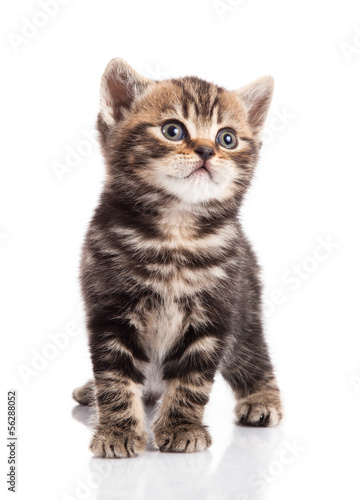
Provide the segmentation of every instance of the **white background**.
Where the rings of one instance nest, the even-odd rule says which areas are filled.
[[[115,1],[63,0],[48,18],[37,0],[2,3],[1,54],[1,182],[0,186],[1,338],[1,495],[6,492],[6,393],[13,388],[18,391],[17,499],[195,499],[218,500],[359,498],[360,443],[359,226],[360,6],[358,0],[327,1],[249,0]],[[233,426],[233,397],[223,381],[217,379],[206,415],[215,443],[207,452],[191,455],[162,454],[150,449],[140,459],[104,461],[92,459],[88,447],[90,429],[81,422],[88,418],[71,399],[72,389],[86,381],[91,374],[77,279],[80,249],[85,230],[100,193],[104,169],[99,147],[85,137],[93,132],[98,106],[99,79],[109,59],[122,56],[140,72],[155,79],[193,74],[234,89],[262,75],[273,74],[277,86],[265,133],[262,155],[255,180],[242,211],[242,220],[263,267],[267,338],[276,368],[286,410],[286,421],[275,429],[247,429]]]

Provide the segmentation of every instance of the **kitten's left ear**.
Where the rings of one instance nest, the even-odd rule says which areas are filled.
[[[256,136],[261,133],[272,99],[274,87],[274,79],[270,76],[264,76],[237,91],[238,96],[240,97],[246,109],[248,122]]]

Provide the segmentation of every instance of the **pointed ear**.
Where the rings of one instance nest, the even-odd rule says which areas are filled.
[[[136,98],[144,93],[148,86],[155,82],[137,73],[128,63],[121,59],[117,58],[110,61],[105,70],[101,80],[100,93],[100,115],[109,127],[122,119],[125,110],[129,109]]]
[[[263,127],[269,109],[273,94],[274,86],[274,79],[270,76],[264,76],[242,88],[237,92],[243,103],[247,112],[247,116],[248,122],[256,135],[260,133]]]

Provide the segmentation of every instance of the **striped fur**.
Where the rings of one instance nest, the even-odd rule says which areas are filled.
[[[220,371],[231,386],[237,399],[236,414],[239,423],[260,426],[274,425],[281,420],[281,403],[262,329],[259,271],[255,256],[239,224],[238,211],[253,174],[261,144],[260,134],[272,96],[273,82],[268,76],[238,91],[230,91],[194,77],[155,82],[142,77],[123,61],[116,59],[109,63],[102,80],[98,127],[107,169],[107,177],[101,198],[90,225],[84,245],[81,268],[82,290],[87,312],[87,324],[94,376],[94,381],[73,392],[79,404],[89,404],[95,399],[98,422],[91,445],[94,455],[102,457],[122,457],[135,456],[144,450],[147,438],[145,431],[143,401],[160,401],[153,428],[155,445],[162,451],[191,452],[206,449],[212,441],[202,420],[216,371]],[[183,126],[185,137],[179,141],[172,141],[162,134],[162,124],[174,120]],[[218,130],[233,129],[237,139],[236,147],[229,150],[216,141]],[[211,158],[199,155],[204,148],[211,152]]]

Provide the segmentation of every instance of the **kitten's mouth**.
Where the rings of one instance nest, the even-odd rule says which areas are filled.
[[[210,171],[206,166],[204,161],[203,165],[202,165],[194,170],[187,176],[184,178],[191,178],[196,176],[208,175],[212,180],[212,176]]]

